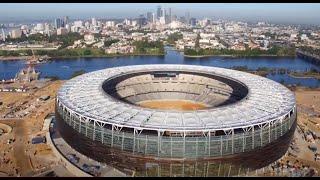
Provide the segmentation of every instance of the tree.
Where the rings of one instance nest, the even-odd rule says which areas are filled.
[[[198,32],[195,42],[195,49],[198,50],[199,50],[200,46],[199,42],[201,37],[200,38],[200,34]]]
[[[177,32],[176,32],[174,33],[173,33],[169,35],[168,34],[167,42],[170,44],[175,44],[175,40],[176,41],[183,38],[183,35],[181,33]]]
[[[83,55],[87,56],[85,55],[91,55],[91,51],[88,49],[86,49],[83,53]]]
[[[110,39],[112,40],[108,40],[104,42],[104,46],[107,47],[108,47],[114,43],[116,43],[120,41],[119,39]]]

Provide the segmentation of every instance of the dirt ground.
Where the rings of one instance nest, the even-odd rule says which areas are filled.
[[[193,101],[175,100],[153,100],[151,101],[144,101],[139,103],[140,106],[150,108],[157,109],[170,110],[194,110],[205,109],[206,107],[206,106],[200,103],[192,102]]]
[[[54,112],[54,105],[56,93],[58,89],[61,85],[63,81],[55,81],[44,87],[36,90],[25,93],[11,92],[0,92],[0,96],[3,103],[0,114],[8,110],[4,107],[10,103],[15,108],[21,105],[22,102],[27,102],[27,106],[35,106],[24,118],[15,120],[16,119],[5,120],[7,119],[1,119],[1,123],[9,124],[13,129],[11,133],[0,138],[0,152],[6,149],[9,149],[8,153],[2,154],[4,159],[9,159],[9,162],[2,162],[0,165],[0,171],[15,176],[24,176],[31,175],[33,172],[50,165],[54,164],[55,159],[52,153],[50,153],[51,149],[48,145],[44,144],[35,145],[31,144],[31,139],[38,135],[45,135],[45,132],[41,132],[44,120],[48,113]],[[39,102],[38,98],[45,95],[50,97],[48,101]],[[14,139],[14,142],[7,144],[8,139]],[[37,106],[33,105],[37,102]],[[6,165],[11,163],[11,166]]]
[[[295,91],[295,92],[297,103],[298,105],[305,106],[311,108],[312,108],[316,111],[320,112],[320,89],[312,90],[307,89],[303,88],[300,88]]]
[[[303,132],[312,131],[312,132],[320,134],[320,126],[319,128],[320,120],[320,89],[310,89],[300,87],[294,90],[296,98],[297,110],[297,118],[298,126],[294,135],[293,141],[294,145],[299,151],[290,151],[295,153],[292,155],[284,156],[279,162],[284,162],[289,161],[292,163],[298,163],[300,167],[305,166],[314,168],[318,172],[318,176],[320,172],[320,164],[319,160],[315,161],[314,157],[315,157],[314,153],[307,147],[312,144],[317,146],[319,153],[320,145],[320,140],[316,138],[313,142],[309,142],[306,140]]]

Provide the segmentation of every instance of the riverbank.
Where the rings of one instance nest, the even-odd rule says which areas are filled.
[[[23,60],[33,57],[31,56],[7,56],[9,57],[0,56],[0,60],[3,61],[18,60]]]
[[[320,80],[320,74],[307,74],[303,73],[291,72],[293,73],[289,73],[289,76],[296,78],[302,78],[300,79],[309,78],[315,78],[319,80]]]
[[[287,55],[283,56],[275,55],[256,55],[248,56],[232,55],[223,54],[221,55],[187,55],[183,54],[184,57],[191,58],[201,58],[216,57],[225,57],[240,58],[248,58],[263,57],[282,57],[293,58],[297,56],[291,56]]]
[[[50,57],[50,59],[66,59],[83,58],[96,58],[117,57],[121,57],[138,56],[165,56],[165,54],[114,54],[110,55],[102,55],[98,56],[94,55],[84,56],[60,56]],[[1,56],[0,59],[0,60],[4,61],[15,60],[25,60],[32,57],[33,56],[13,56],[5,57]]]

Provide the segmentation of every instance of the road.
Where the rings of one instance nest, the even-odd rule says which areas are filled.
[[[26,175],[27,174],[31,171],[33,170],[31,166],[30,160],[29,156],[25,153],[26,151],[25,144],[28,140],[28,135],[26,131],[27,128],[25,126],[25,120],[18,120],[17,122],[16,120],[16,126],[13,128],[13,132],[17,138],[14,143],[13,146],[13,155],[16,162],[18,173],[19,174],[22,176]]]

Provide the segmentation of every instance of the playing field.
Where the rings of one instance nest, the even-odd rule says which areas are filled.
[[[207,108],[207,106],[201,103],[193,102],[194,101],[180,100],[150,100],[146,101],[142,101],[137,104],[143,107],[156,109],[171,110],[196,110],[203,109]]]

